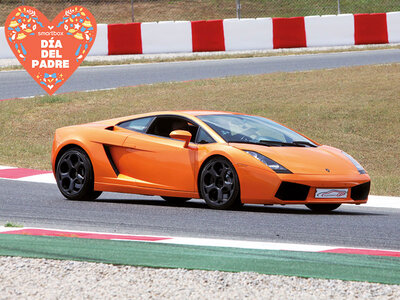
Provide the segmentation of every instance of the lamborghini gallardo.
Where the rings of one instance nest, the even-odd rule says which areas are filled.
[[[72,200],[94,200],[104,191],[150,195],[157,195],[172,203],[181,203],[194,198],[204,199],[208,206],[215,209],[227,209],[247,204],[302,204],[315,211],[326,212],[334,210],[342,204],[361,204],[367,202],[370,188],[370,178],[364,169],[352,156],[336,148],[320,144],[289,128],[263,117],[237,113],[214,111],[169,111],[143,114],[56,129],[52,152],[52,166],[58,187],[63,196]]]

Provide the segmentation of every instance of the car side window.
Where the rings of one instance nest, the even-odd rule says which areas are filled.
[[[119,124],[117,126],[130,130],[136,131],[139,132],[145,132],[148,127],[153,119],[155,118],[153,117],[145,117],[143,118],[142,118],[126,121]]]
[[[192,135],[191,142],[194,142],[197,134],[198,126],[187,120],[183,118],[167,116],[160,116],[155,119],[150,126],[147,131],[148,134],[150,134],[169,138],[170,133],[175,130],[182,130],[189,131]]]
[[[196,138],[195,143],[198,144],[202,144],[215,143],[215,141],[203,128],[199,128]]]

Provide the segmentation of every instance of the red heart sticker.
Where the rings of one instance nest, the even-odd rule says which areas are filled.
[[[11,12],[6,21],[5,26],[5,34],[9,45],[14,54],[25,69],[42,88],[50,95],[63,85],[78,67],[88,54],[95,40],[97,31],[97,25],[93,16],[86,8],[79,6],[70,7],[61,12],[51,23],[48,20],[40,11],[35,8],[27,6],[20,6]]]

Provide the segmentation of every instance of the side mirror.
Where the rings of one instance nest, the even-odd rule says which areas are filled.
[[[181,130],[175,130],[171,132],[169,136],[174,139],[180,140],[185,142],[184,147],[185,148],[187,148],[192,137],[192,135],[189,131]]]

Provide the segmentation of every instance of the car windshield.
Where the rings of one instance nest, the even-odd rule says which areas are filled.
[[[310,146],[315,147],[316,145],[308,139],[284,126],[262,117],[245,115],[225,114],[215,115],[204,115],[196,116],[208,125],[222,137],[226,142],[249,143],[262,144],[268,146]]]

